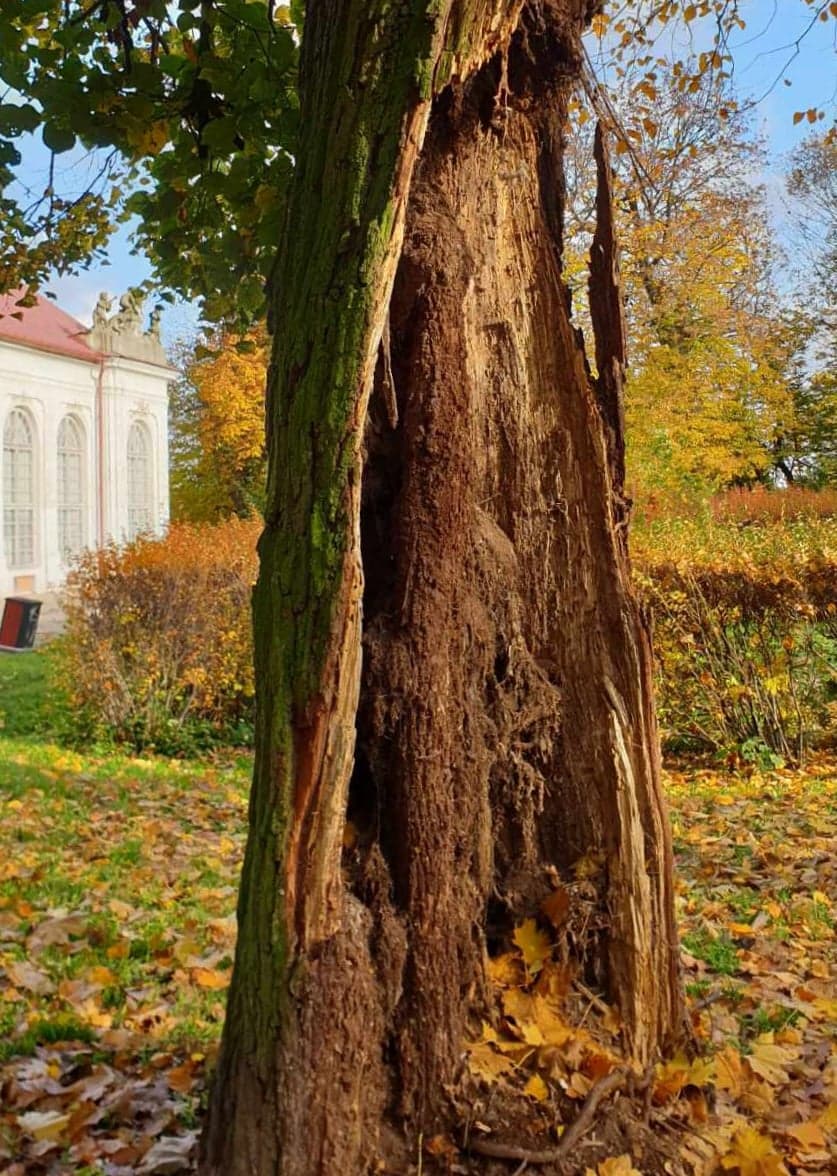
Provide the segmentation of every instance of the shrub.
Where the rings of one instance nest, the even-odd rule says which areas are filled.
[[[187,754],[214,742],[248,742],[252,732],[254,686],[252,664],[250,593],[256,570],[255,543],[260,525],[256,521],[231,520],[215,526],[174,524],[164,539],[144,537],[121,549],[114,546],[86,554],[69,578],[64,601],[68,626],[56,649],[56,667],[71,702],[71,735],[78,739],[106,739],[131,744],[135,749]]]
[[[762,524],[807,519],[837,517],[837,490],[816,490],[799,487],[776,489],[759,487],[752,489],[733,489],[717,495],[711,500],[712,517],[721,522],[758,523]]]
[[[837,693],[837,521],[820,518],[804,524],[767,523],[742,531],[737,526],[675,520],[640,533],[636,546],[638,583],[654,614],[659,708],[664,741],[671,748],[736,749],[747,758],[760,761],[776,756],[798,763],[811,743],[833,732]]]

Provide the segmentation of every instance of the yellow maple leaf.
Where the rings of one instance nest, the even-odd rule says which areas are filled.
[[[554,1005],[549,1001],[537,995],[533,998],[532,1007],[532,1019],[541,1031],[546,1042],[552,1045],[563,1046],[576,1035],[575,1031],[561,1016]]]
[[[805,1151],[816,1151],[826,1147],[826,1140],[820,1123],[814,1120],[809,1120],[787,1129],[786,1133]]]
[[[747,1064],[752,1071],[771,1085],[781,1085],[789,1081],[787,1067],[798,1057],[798,1051],[784,1046],[776,1045],[772,1032],[758,1036],[753,1045],[751,1053],[746,1059]]]
[[[680,1052],[675,1057],[665,1064],[658,1064],[655,1070],[653,1097],[655,1104],[660,1105],[677,1096],[689,1080],[689,1074],[691,1063],[684,1053]]]
[[[714,1057],[715,1075],[715,1085],[717,1089],[729,1091],[734,1099],[741,1095],[744,1083],[744,1077],[741,1056],[739,1052],[731,1047],[727,1046]]]
[[[500,987],[519,987],[526,981],[519,956],[515,953],[509,952],[494,958],[489,958],[486,963],[486,973],[493,985]]]
[[[537,1073],[530,1077],[524,1088],[524,1094],[540,1102],[546,1101],[548,1097],[549,1093],[548,1087],[542,1078]]]
[[[468,1066],[472,1073],[490,1083],[495,1082],[504,1075],[514,1073],[515,1063],[493,1048],[492,1044],[485,1042],[478,1042],[468,1046]]]
[[[749,1127],[743,1127],[736,1133],[729,1152],[721,1158],[722,1167],[730,1171],[737,1171],[742,1176],[787,1176],[787,1170],[780,1156],[776,1151],[770,1138]]]
[[[813,1004],[817,1014],[816,1020],[822,1019],[823,1017],[829,1020],[837,1020],[837,999],[822,997],[818,997],[813,1000]]]
[[[631,1156],[627,1153],[616,1157],[611,1157],[599,1162],[595,1170],[587,1168],[584,1176],[642,1176],[641,1172],[634,1167]]]
[[[513,940],[520,950],[527,968],[532,975],[536,975],[541,969],[551,954],[552,948],[549,938],[546,934],[539,930],[534,919],[527,919],[515,930]]]

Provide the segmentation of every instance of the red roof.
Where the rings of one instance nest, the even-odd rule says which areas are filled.
[[[23,307],[16,305],[24,291],[17,290],[6,294],[0,294],[0,339],[94,363],[100,361],[101,355],[85,341],[88,328],[47,299],[36,296],[35,306]]]

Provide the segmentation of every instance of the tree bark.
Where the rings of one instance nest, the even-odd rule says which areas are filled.
[[[599,222],[591,268],[598,375],[592,379],[561,278],[562,134],[587,0],[449,0],[445,3],[308,0],[301,76],[302,138],[290,214],[272,294],[273,361],[268,395],[269,504],[254,602],[258,698],[257,758],[239,911],[239,942],[218,1071],[201,1155],[204,1174],[307,1176],[372,1172],[382,1156],[402,1171],[420,1136],[448,1126],[468,1019],[486,1011],[486,954],[548,894],[548,870],[568,871],[584,855],[599,861],[597,930],[579,962],[621,1009],[627,1052],[645,1064],[677,1033],[681,1016],[668,833],[661,795],[647,631],[630,588],[622,478],[621,390],[624,344],[604,145],[599,143]]]

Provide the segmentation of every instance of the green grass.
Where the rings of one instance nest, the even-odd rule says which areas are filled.
[[[202,973],[213,979],[228,975],[232,959],[235,893],[246,824],[246,799],[251,768],[249,755],[222,753],[197,761],[132,756],[111,748],[71,750],[53,741],[60,730],[60,694],[51,685],[49,651],[0,656],[0,911],[6,939],[0,945],[0,1064],[64,1041],[95,1043],[111,1029],[128,1032],[136,1050],[147,1047],[211,1051],[218,1038],[225,998],[223,983],[202,985]],[[32,949],[30,936],[57,915],[70,914],[78,924],[70,939]],[[47,982],[40,995],[12,982],[16,966],[34,966]]]
[[[685,949],[696,958],[702,960],[715,972],[721,975],[733,976],[739,971],[738,952],[734,944],[725,933],[715,937],[705,930],[683,935],[682,943]]]
[[[12,736],[23,736],[39,734],[47,730],[50,724],[48,701],[48,689],[49,655],[47,651],[37,651],[15,654],[0,651],[0,732]]]
[[[761,1006],[756,1009],[739,1017],[740,1027],[740,1040],[745,1041],[770,1032],[780,1032],[786,1028],[794,1026],[800,1019],[802,1014],[799,1010],[780,1007],[768,1008]]]
[[[96,1038],[94,1030],[71,1014],[60,1014],[54,1017],[37,1019],[23,1034],[16,1037],[10,1036],[0,1042],[0,1063],[17,1056],[32,1056],[39,1045],[75,1042],[92,1043]]]

